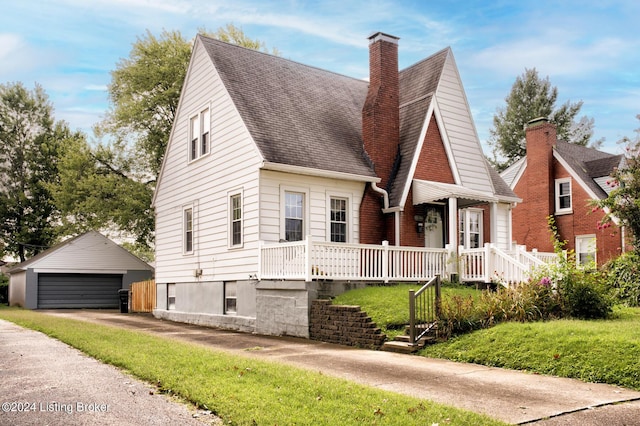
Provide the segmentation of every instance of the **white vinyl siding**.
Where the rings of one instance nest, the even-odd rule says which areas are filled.
[[[484,157],[464,90],[455,62],[453,55],[450,51],[444,66],[442,77],[435,96],[443,122],[438,124],[444,124],[440,129],[444,139],[450,143],[452,155],[460,177],[460,184],[468,188],[493,193],[491,181],[484,161]]]
[[[262,159],[256,147],[202,45],[197,41],[187,76],[156,194],[154,204],[156,215],[156,279],[157,283],[208,281],[245,280],[252,274],[256,274],[258,261],[259,201],[258,191],[259,179],[259,166]],[[184,160],[188,155],[189,118],[196,111],[200,111],[203,106],[209,105],[211,118],[209,154],[194,162],[189,163]],[[227,201],[229,193],[242,187],[242,216],[243,246],[229,250],[229,219]],[[197,221],[195,232],[197,251],[191,256],[182,256],[182,206],[193,203]],[[193,276],[196,269],[202,269],[202,276],[198,278]]]
[[[120,246],[96,232],[92,231],[79,237],[54,251],[49,255],[39,259],[30,266],[39,271],[54,271],[95,273],[106,272],[116,272],[123,273],[128,270],[137,270],[152,269],[149,265],[126,251]]]
[[[561,179],[555,179],[555,214],[566,214],[572,212],[572,191],[571,178],[565,178]]]
[[[329,223],[330,209],[330,196],[348,199],[347,207],[349,220],[347,242],[359,243],[359,208],[366,183],[277,172],[273,171],[261,171],[260,229],[261,239],[268,243],[275,243],[284,238],[284,216],[280,214],[284,208],[284,192],[288,191],[304,193],[306,201],[305,222],[305,234],[310,236],[314,241],[330,241]]]

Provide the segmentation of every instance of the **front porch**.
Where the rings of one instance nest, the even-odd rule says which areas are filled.
[[[312,241],[309,237],[304,241],[269,244],[261,242],[259,252],[259,269],[257,279],[262,280],[303,280],[308,282],[314,280],[367,281],[385,282],[394,281],[427,281],[437,275],[451,279],[455,274],[461,282],[499,282],[505,285],[527,281],[533,269],[556,261],[556,255],[552,253],[527,252],[525,247],[519,245],[512,251],[503,250],[491,244],[486,244],[482,248],[469,249],[448,245],[443,249],[396,246],[391,246],[385,241],[380,245],[350,244]]]

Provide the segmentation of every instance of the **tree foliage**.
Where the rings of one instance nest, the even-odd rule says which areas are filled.
[[[541,117],[547,118],[556,125],[558,138],[584,146],[588,144],[593,133],[593,120],[585,117],[576,122],[576,117],[582,106],[582,102],[572,103],[568,101],[556,108],[558,93],[557,87],[552,87],[548,77],[541,79],[535,68],[525,69],[524,73],[516,78],[509,95],[505,98],[506,106],[498,109],[493,119],[493,127],[490,131],[490,143],[494,150],[494,165],[500,169],[505,168],[526,154],[525,133],[525,126],[530,120]],[[507,160],[503,163],[499,162],[498,157],[502,157]]]
[[[192,44],[177,31],[163,31],[158,37],[148,31],[133,43],[129,57],[120,60],[111,75],[112,80],[108,87],[110,107],[103,121],[95,126],[95,133],[101,142],[90,146],[83,140],[76,140],[76,144],[65,151],[62,161],[64,170],[58,184],[52,189],[62,212],[65,227],[70,232],[94,228],[108,228],[121,231],[135,237],[135,245],[142,252],[153,243],[154,215],[150,205],[175,117],[191,54]],[[246,37],[241,29],[228,25],[208,35],[250,48],[267,51],[263,43]]]
[[[58,159],[60,147],[72,136],[65,122],[54,122],[53,109],[44,90],[37,83],[32,91],[20,83],[0,85],[0,250],[4,253],[16,256],[22,261],[51,245],[56,240],[56,227],[59,216],[47,185],[58,180]]]
[[[612,222],[624,227],[631,232],[636,253],[640,255],[640,127],[635,132],[635,138],[624,137],[620,142],[626,145],[625,165],[614,171],[608,183],[613,189],[606,199],[597,201],[596,205],[604,210],[605,214],[601,226],[606,227]],[[640,120],[640,114],[636,117]]]

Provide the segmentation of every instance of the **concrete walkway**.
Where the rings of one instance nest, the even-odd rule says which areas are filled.
[[[279,362],[309,369],[375,387],[442,403],[477,412],[514,424],[567,425],[640,425],[640,393],[611,385],[584,383],[576,380],[544,376],[515,371],[386,352],[350,348],[296,338],[258,336],[159,320],[145,314],[122,314],[112,311],[60,310],[43,312],[48,314],[137,330],[194,343],[244,356]]]
[[[12,323],[0,319],[0,425],[92,425],[121,425],[142,426],[187,425],[200,426],[213,423],[220,419],[212,415],[171,399],[165,395],[156,393],[153,387],[129,376],[112,366],[101,363],[64,344],[41,333],[22,328]]]

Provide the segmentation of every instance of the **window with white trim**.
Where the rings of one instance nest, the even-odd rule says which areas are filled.
[[[285,191],[285,203],[284,210],[285,226],[284,239],[287,241],[299,241],[303,240],[305,231],[304,220],[304,213],[305,193]]]
[[[243,245],[243,218],[242,193],[237,193],[229,195],[229,243],[230,247],[235,247]]]
[[[340,242],[344,243],[347,242],[348,218],[347,210],[348,206],[348,200],[345,198],[330,197],[330,242]]]
[[[189,124],[189,161],[195,160],[209,153],[210,149],[210,110],[208,106],[199,112],[190,117]]]
[[[194,243],[194,222],[193,207],[187,207],[183,209],[183,254],[189,254],[193,253]]]
[[[571,182],[571,178],[564,178],[560,179],[555,179],[555,210],[556,214],[568,213],[572,213],[572,199]]]
[[[480,209],[469,209],[459,210],[459,244],[465,248],[478,248],[482,246],[483,238],[483,211]]]
[[[582,266],[593,264],[595,265],[596,261],[596,239],[595,235],[584,235],[582,236],[576,236],[576,243],[575,247],[576,255],[576,261],[577,265]]]

